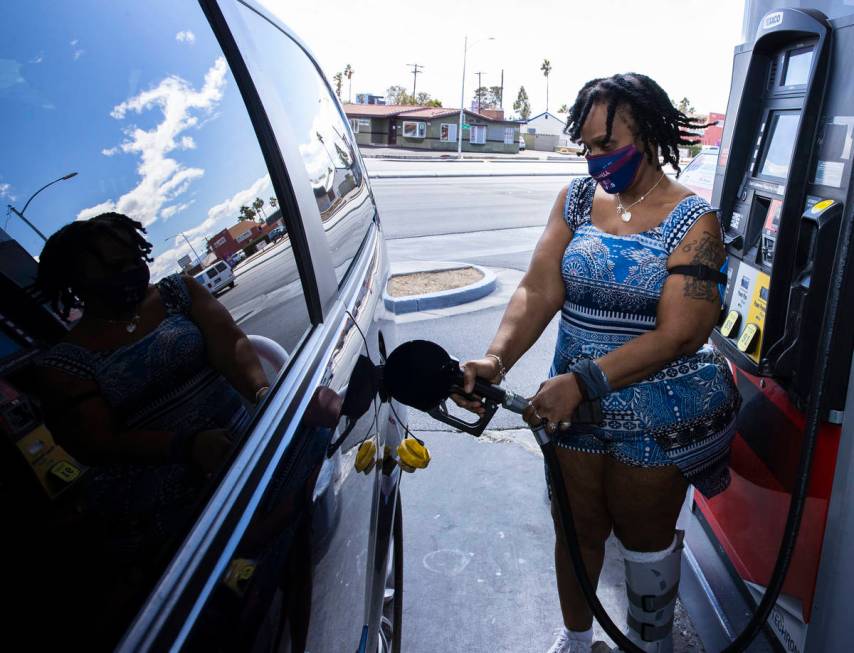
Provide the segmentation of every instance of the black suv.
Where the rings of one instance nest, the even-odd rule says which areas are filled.
[[[149,650],[353,652],[399,649],[402,570],[398,448],[403,432],[401,408],[379,399],[374,368],[394,346],[394,322],[381,301],[389,266],[374,199],[345,114],[315,59],[292,32],[254,2],[239,0],[78,1],[15,0],[2,6],[5,37],[0,46],[0,196],[10,207],[0,237],[0,504],[3,522],[4,640],[16,650]],[[133,510],[124,494],[93,497],[92,482],[104,469],[61,437],[62,426],[45,417],[44,406],[53,391],[35,371],[41,356],[68,335],[80,313],[59,320],[35,281],[38,256],[47,238],[64,224],[111,211],[142,222],[153,248],[152,281],[210,264],[235,232],[234,250],[252,248],[255,230],[235,227],[243,220],[284,220],[284,240],[240,264],[235,289],[218,298],[262,359],[271,389],[257,405],[245,405],[251,418],[220,465],[181,506],[159,505],[161,485],[132,485]],[[83,353],[104,361],[118,355],[112,350]]]

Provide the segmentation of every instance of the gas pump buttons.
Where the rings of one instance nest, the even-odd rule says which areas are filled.
[[[741,321],[741,316],[737,310],[731,310],[727,316],[720,330],[723,336],[728,337],[734,337],[738,332]]]
[[[759,328],[755,323],[749,323],[745,328],[737,342],[737,348],[744,353],[751,354],[758,340]]]

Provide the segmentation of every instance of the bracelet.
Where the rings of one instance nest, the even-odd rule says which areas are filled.
[[[492,358],[496,361],[499,367],[499,372],[500,380],[504,381],[506,377],[507,370],[500,356],[491,353],[487,353],[484,357]]]
[[[255,395],[254,404],[257,405],[269,391],[269,386],[262,386],[257,390]]]

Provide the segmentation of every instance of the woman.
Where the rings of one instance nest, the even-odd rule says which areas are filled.
[[[267,379],[250,342],[225,308],[191,277],[174,274],[153,285],[149,283],[150,245],[141,224],[121,214],[109,213],[65,226],[49,238],[40,257],[38,281],[60,315],[67,319],[72,309],[82,309],[82,316],[63,342],[50,349],[39,362],[47,423],[61,444],[90,467],[80,510],[105,526],[108,552],[122,568],[145,563],[185,520],[207,476],[216,471],[249,418],[243,400],[257,403],[267,390]]]
[[[625,559],[629,600],[628,636],[646,651],[672,651],[671,630],[680,570],[681,534],[674,530],[689,482],[709,498],[725,489],[729,481],[727,462],[739,399],[725,360],[706,343],[721,311],[719,284],[726,279],[719,271],[726,258],[719,221],[711,206],[662,171],[665,164],[678,170],[679,146],[689,143],[687,129],[703,127],[672,107],[667,94],[650,78],[634,73],[589,81],[580,91],[568,116],[567,133],[584,147],[591,176],[576,179],[560,191],[527,272],[510,301],[496,335],[483,358],[464,363],[467,391],[477,376],[498,380],[528,350],[559,310],[562,318],[550,376],[533,396],[526,420],[556,434],[561,468],[572,505],[587,573],[595,586],[603,561],[605,539],[614,531]],[[559,534],[555,551],[557,578],[564,628],[549,653],[590,651],[592,638],[592,616],[573,574],[563,539]],[[602,401],[603,421],[596,425],[571,423],[574,411],[584,399]],[[457,403],[478,413],[484,410],[476,403],[457,397]]]

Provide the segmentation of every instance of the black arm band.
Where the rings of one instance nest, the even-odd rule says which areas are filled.
[[[727,284],[727,276],[722,272],[713,268],[701,265],[680,265],[668,269],[668,274],[679,274],[693,277],[705,281],[711,281],[717,284]]]

